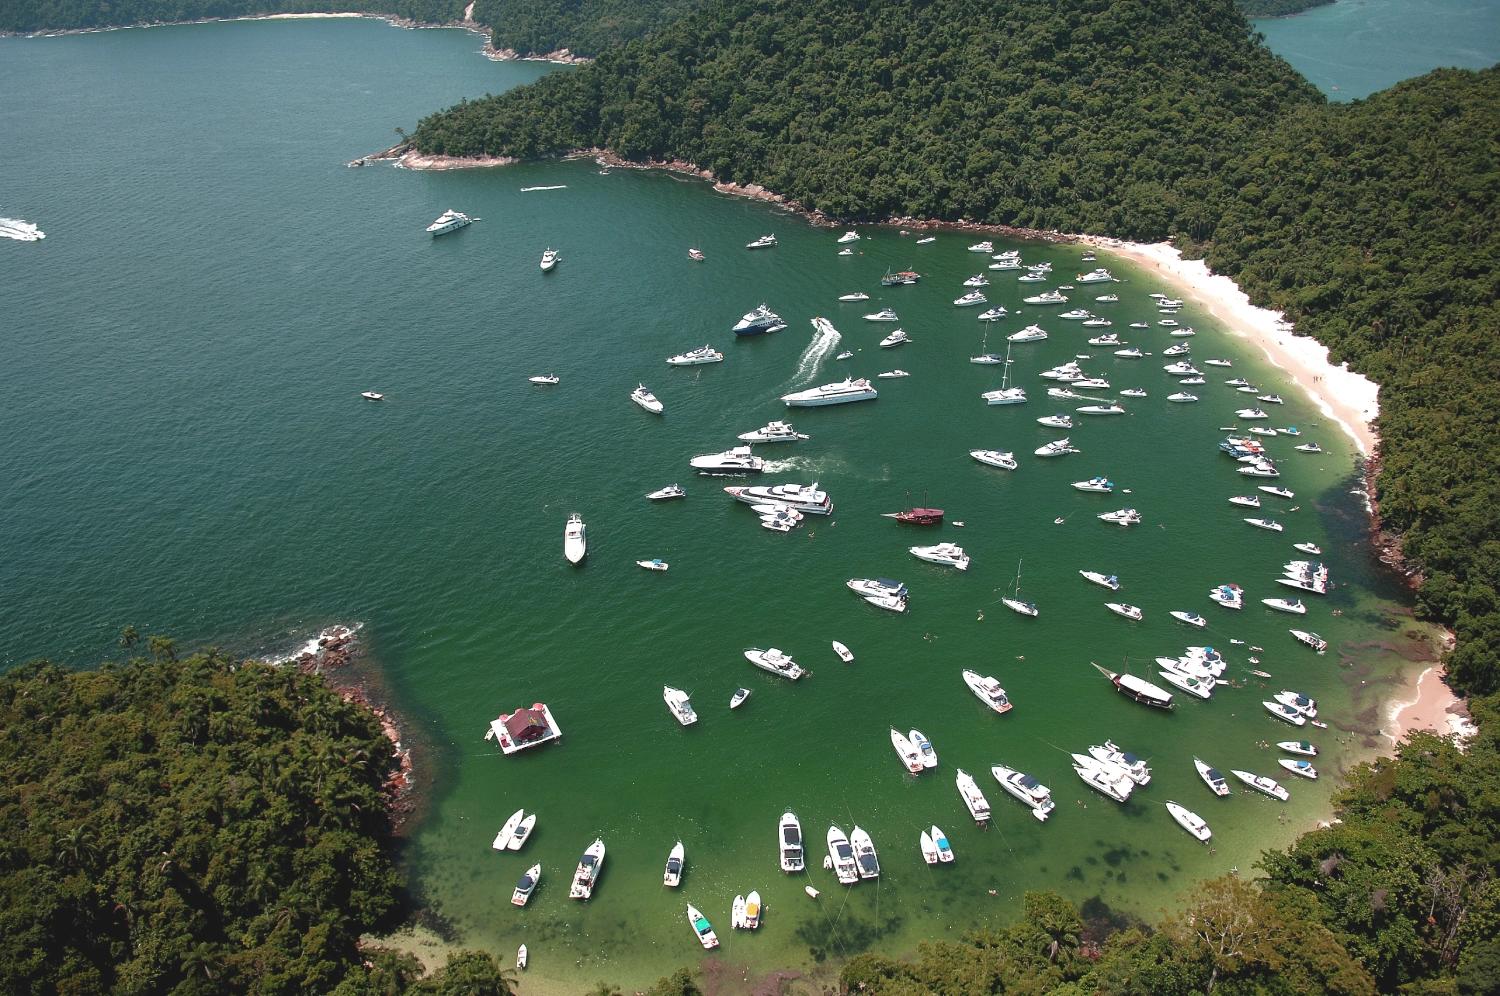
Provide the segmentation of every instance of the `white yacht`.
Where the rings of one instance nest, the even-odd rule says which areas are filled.
[[[985,310],[977,316],[978,320],[983,321],[996,321],[1003,318],[1008,314],[1007,309],[1002,306],[997,307]]]
[[[938,860],[943,863],[951,863],[955,857],[954,853],[945,833],[935,825],[930,828],[931,839],[938,852]]]
[[[925,769],[920,754],[904,733],[893,727],[890,730],[891,745],[910,774],[919,774]]]
[[[833,650],[843,663],[852,663],[855,656],[848,646],[839,641],[835,640],[830,642]]]
[[[1243,521],[1255,527],[1271,531],[1280,532],[1285,528],[1280,523],[1270,519],[1262,518],[1254,518],[1246,517]]]
[[[680,884],[685,861],[685,849],[683,843],[679,839],[670,852],[664,869],[663,886],[670,888],[677,888]]]
[[[1169,614],[1180,621],[1199,628],[1204,628],[1207,624],[1207,619],[1196,612],[1181,610],[1173,610]]]
[[[891,348],[911,341],[910,338],[903,329],[899,328],[880,340],[879,345],[882,348]]]
[[[989,405],[1003,405],[1023,403],[1028,401],[1024,387],[1003,387],[999,389],[982,393],[981,397]]]
[[[1301,444],[1294,447],[1296,451],[1308,453],[1322,453],[1321,447],[1315,442],[1308,442],[1310,443]]]
[[[1065,437],[1034,449],[1034,455],[1041,457],[1054,457],[1081,452],[1077,448],[1073,447],[1069,439]]]
[[[859,234],[853,230],[848,230],[836,240],[840,245],[860,240]]]
[[[1226,608],[1238,610],[1243,608],[1243,591],[1237,584],[1222,584],[1209,591],[1209,597],[1217,603]]]
[[[1087,755],[1072,753],[1074,771],[1085,783],[1107,797],[1121,803],[1127,802],[1135,785],[1124,772],[1113,765],[1102,763]]]
[[[1127,388],[1120,391],[1121,397],[1141,398],[1148,397],[1148,391],[1138,388]]]
[[[983,241],[968,247],[968,251],[972,252],[990,254],[995,250],[992,241]]]
[[[961,296],[953,301],[954,306],[965,307],[975,306],[988,303],[985,295],[976,289]]]
[[[1264,403],[1281,404],[1285,403],[1283,399],[1278,395],[1272,394],[1257,395],[1257,400]]]
[[[879,373],[876,376],[881,379],[898,379],[911,376],[909,372],[899,368]]]
[[[27,242],[39,241],[45,239],[45,233],[34,223],[19,219],[5,218],[0,218],[0,237]]]
[[[999,365],[1005,362],[1003,358],[997,354],[991,353],[985,353],[970,358],[969,363],[979,365]]]
[[[1307,613],[1307,607],[1300,599],[1262,598],[1262,603],[1271,609],[1282,612],[1301,615]]]
[[[688,726],[696,723],[698,718],[691,705],[689,694],[682,690],[671,686],[664,686],[663,693],[664,700],[670,712],[682,726]]]
[[[576,565],[584,559],[587,549],[586,526],[578,513],[572,513],[567,521],[565,529],[565,537],[564,550],[566,558],[569,562]]]
[[[510,849],[518,828],[525,815],[524,809],[518,809],[505,823],[492,841],[492,848],[496,850],[505,850]]]
[[[795,813],[790,810],[782,814],[778,826],[778,844],[781,870],[789,874],[802,871],[805,866],[804,847],[800,822]]]
[[[1192,394],[1187,392],[1178,392],[1167,396],[1167,401],[1175,403],[1193,403],[1199,400],[1198,396]]]
[[[1071,415],[1065,414],[1055,414],[1041,417],[1036,420],[1039,424],[1049,427],[1069,430],[1075,427]]]
[[[1311,757],[1318,756],[1318,748],[1314,745],[1307,741],[1284,741],[1277,743],[1277,747],[1286,752]]]
[[[709,950],[718,947],[719,942],[709,920],[696,908],[691,904],[686,905],[686,915],[689,923],[703,948]]]
[[[714,454],[700,454],[690,459],[690,466],[702,474],[734,475],[753,474],[764,471],[766,462],[763,458],[754,455],[749,445],[732,447],[728,450]]]
[[[859,880],[858,864],[848,838],[838,826],[830,826],[827,835],[828,854],[835,874],[840,884],[847,885],[856,884]]]
[[[1233,496],[1227,499],[1229,503],[1241,507],[1258,508],[1262,505],[1259,496],[1249,495],[1251,496]]]
[[[1258,486],[1256,489],[1268,494],[1285,499],[1294,499],[1295,493],[1285,488],[1278,486]]]
[[[981,825],[987,823],[992,815],[988,801],[973,778],[961,768],[956,771],[956,786],[962,800],[974,820]]]
[[[1278,701],[1270,700],[1263,700],[1262,705],[1272,716],[1297,727],[1305,726],[1308,718],[1295,708]]]
[[[1313,780],[1318,778],[1317,770],[1309,761],[1302,759],[1283,758],[1278,760],[1278,764],[1284,769],[1301,777]]]
[[[1118,404],[1096,404],[1077,408],[1076,411],[1081,414],[1097,416],[1123,415],[1127,410]]]
[[[1056,290],[1052,290],[1023,299],[1024,303],[1031,305],[1056,305],[1068,303],[1068,297]]]
[[[1191,353],[1191,346],[1185,343],[1180,343],[1169,347],[1162,352],[1162,356],[1173,357],[1187,355]],[[1198,375],[1195,371],[1195,376]]]
[[[1081,569],[1079,573],[1084,579],[1116,592],[1120,587],[1119,577]]]
[[[776,237],[772,234],[767,234],[756,239],[746,245],[747,249],[755,249],[767,247],[773,247],[777,245]]]
[[[1280,472],[1270,460],[1262,460],[1257,462],[1239,467],[1236,471],[1242,475],[1266,478],[1275,478],[1280,476]]]
[[[443,235],[457,230],[470,224],[475,220],[460,212],[450,209],[444,212],[433,222],[427,227],[426,231],[433,236]]]
[[[1035,819],[1045,822],[1056,807],[1048,788],[1029,775],[1003,765],[996,764],[991,767],[992,774],[1004,790],[1027,805]]]
[[[649,389],[640,384],[636,389],[632,391],[630,397],[632,401],[648,412],[654,414],[663,414],[664,406]]]
[[[1094,745],[1089,747],[1089,755],[1101,763],[1114,765],[1127,775],[1134,784],[1142,786],[1149,784],[1151,777],[1151,770],[1145,760],[1129,752],[1123,751],[1111,740],[1106,740],[1103,745]]]
[[[560,253],[550,248],[545,249],[540,261],[540,269],[544,272],[548,272],[552,270],[560,260]]]
[[[769,309],[767,304],[763,303],[742,316],[741,320],[731,329],[735,335],[749,336],[772,333],[787,328],[786,324],[779,315]]]
[[[1185,673],[1181,669],[1165,668],[1158,671],[1159,677],[1183,691],[1201,699],[1209,699],[1216,684],[1216,680],[1211,677],[1201,677]]]
[[[1253,789],[1284,802],[1289,799],[1289,793],[1285,788],[1271,778],[1259,775],[1241,769],[1231,769],[1232,774]]]
[[[894,322],[899,321],[899,316],[891,308],[885,308],[880,311],[869,314],[863,316],[865,320],[873,322]]]
[[[799,512],[823,515],[832,514],[833,502],[827,493],[818,489],[818,485],[815,481],[812,485],[783,484],[748,487],[725,487],[725,492],[737,500],[753,505],[769,502],[779,503]]]
[[[1015,343],[1021,343],[1046,340],[1049,333],[1034,324],[1008,336],[1008,341]]]
[[[1072,487],[1077,490],[1098,493],[1111,493],[1114,487],[1113,482],[1101,476],[1097,476],[1084,481],[1073,482]]]
[[[1294,545],[1294,549],[1307,554],[1315,556],[1321,555],[1323,551],[1317,544],[1310,542],[1298,543]]]
[[[1082,284],[1106,282],[1112,282],[1116,280],[1107,269],[1099,268],[1086,273],[1077,275],[1075,281]]]
[[[962,676],[972,693],[988,706],[993,711],[1002,715],[1013,708],[1003,688],[995,678],[990,676],[982,676],[973,671],[966,669],[962,671]]]
[[[1118,509],[1111,512],[1103,513],[1096,516],[1099,520],[1124,527],[1141,524],[1142,519],[1137,510],[1133,509]]]
[[[946,566],[950,566],[962,571],[969,568],[970,559],[963,548],[952,543],[947,542],[929,546],[913,546],[908,549],[911,554],[921,560]]]
[[[740,687],[732,694],[729,704],[731,710],[739,708],[751,695],[751,690],[746,688]]]
[[[1230,795],[1230,788],[1224,776],[1201,759],[1193,757],[1195,767],[1199,775],[1208,787],[1217,795],[1222,797]]]
[[[783,395],[780,399],[789,407],[809,407],[835,405],[876,399],[879,394],[868,379],[850,379]]]
[[[1317,718],[1317,706],[1315,700],[1301,693],[1289,690],[1281,690],[1273,697],[1275,701],[1294,709],[1309,719]]]
[[[1106,602],[1106,608],[1118,615],[1134,621],[1140,621],[1143,617],[1143,610],[1138,607],[1126,603]]]
[[[528,381],[533,384],[548,386],[555,386],[560,382],[560,378],[554,374],[549,374],[545,375],[539,375],[528,377]]]
[[[841,302],[856,302],[869,300],[870,296],[866,293],[862,292],[856,292],[848,294],[842,295],[837,299]]]
[[[928,830],[921,830],[919,834],[919,848],[925,862],[930,865],[936,865],[939,861],[939,851]]]
[[[684,353],[672,356],[666,359],[667,364],[677,366],[686,366],[722,362],[725,354],[706,345]]]
[[[1105,295],[1100,295],[1095,298],[1096,302],[1107,303],[1116,303],[1120,300],[1117,294],[1107,294]]]
[[[1212,836],[1212,832],[1206,822],[1195,813],[1172,801],[1168,801],[1165,805],[1175,822],[1191,835],[1201,842],[1208,842]]]
[[[1248,420],[1269,418],[1269,414],[1258,408],[1238,409],[1235,414],[1238,418]]]
[[[920,730],[913,729],[909,731],[908,738],[920,757],[924,768],[935,768],[938,764],[938,755],[930,741]]]
[[[755,666],[772,674],[795,681],[806,675],[806,671],[788,656],[775,647],[767,649],[751,648],[743,652],[746,659]]]
[[[1071,360],[1040,373],[1039,376],[1044,379],[1073,383],[1087,378],[1076,360]]]
[[[1103,378],[1097,377],[1084,377],[1072,382],[1071,387],[1076,390],[1106,390],[1111,386],[1109,381]]]
[[[1318,636],[1316,633],[1298,630],[1290,630],[1291,635],[1300,642],[1310,647],[1320,654],[1325,652],[1328,646],[1327,641]]]
[[[1013,454],[1009,452],[994,450],[977,449],[969,451],[972,458],[981,463],[1007,470],[1015,470],[1018,466]]]
[[[384,396],[382,393],[371,391],[365,391],[360,394],[364,399],[372,401],[379,401],[384,400]]]
[[[1188,377],[1201,376],[1201,372],[1196,369],[1190,361],[1178,361],[1163,367],[1164,371],[1170,375],[1176,377]]]
[[[1058,315],[1059,319],[1085,321],[1094,317],[1091,312],[1084,309],[1072,309]]]
[[[799,441],[809,439],[809,435],[796,432],[792,425],[784,421],[773,420],[761,428],[744,433],[739,434],[737,438],[742,441],[752,443],[771,443]]]
[[[522,876],[513,890],[511,901],[513,906],[524,907],[528,903],[539,881],[541,873],[541,864],[533,864]]]
[[[571,899],[587,900],[592,896],[604,863],[606,850],[601,838],[596,839],[583,854],[576,869],[569,895]]]
[[[1092,337],[1087,340],[1088,344],[1092,346],[1105,347],[1124,346],[1126,345],[1119,337],[1117,333],[1107,333]]]

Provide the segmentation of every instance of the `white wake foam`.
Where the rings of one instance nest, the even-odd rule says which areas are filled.
[[[19,219],[6,218],[0,217],[0,237],[21,241],[38,241],[44,238],[45,234],[35,224]]]
[[[815,335],[798,361],[798,367],[791,380],[799,386],[810,384],[814,379],[822,362],[834,351],[841,339],[841,334],[827,319],[816,317],[810,320],[815,330]]]

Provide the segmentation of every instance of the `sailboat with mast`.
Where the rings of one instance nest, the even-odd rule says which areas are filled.
[[[984,392],[981,396],[988,405],[1003,405],[1023,403],[1027,401],[1024,387],[1008,387],[1008,379],[1011,363],[1011,354],[1012,344],[1008,342],[1002,377],[1002,383],[1000,388],[994,391]]]
[[[1018,559],[1018,568],[1014,583],[1013,593],[1011,597],[1003,597],[1001,600],[1006,606],[1019,614],[1031,617],[1038,617],[1039,611],[1035,603],[1023,600],[1019,597],[1021,593],[1020,580],[1022,561]]]

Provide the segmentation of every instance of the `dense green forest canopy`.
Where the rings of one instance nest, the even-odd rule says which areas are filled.
[[[1294,14],[1317,7],[1331,4],[1335,0],[1236,0],[1236,5],[1249,17],[1265,17],[1284,16]]]
[[[357,938],[401,911],[402,885],[394,866],[385,785],[394,767],[391,745],[370,711],[345,702],[318,680],[286,667],[236,662],[214,651],[176,661],[171,641],[153,637],[154,660],[138,659],[81,673],[37,662],[0,678],[0,993],[217,992],[384,994],[407,992],[505,993],[509,986],[490,956],[464,953],[425,981],[413,959],[393,955],[361,956]]]
[[[461,20],[467,0],[354,0],[344,3],[333,0],[0,0],[0,32],[27,32],[179,22],[281,13],[330,12],[354,11],[387,15],[425,23],[447,23]]]
[[[547,53],[566,48],[576,53],[593,56],[613,45],[647,34],[696,9],[702,0],[476,0],[473,19],[492,28],[492,45],[498,49],[511,49],[524,54]]]
[[[1162,238],[1177,216],[1199,221],[1215,175],[1242,151],[1261,122],[1291,107],[1323,100],[1309,84],[1253,39],[1247,23],[1228,0],[1183,4],[1174,0],[867,0],[715,0],[651,36],[608,51],[593,65],[502,95],[464,104],[422,121],[413,136],[419,149],[445,155],[503,154],[531,158],[582,147],[607,146],[629,157],[688,159],[731,181],[760,183],[803,204],[842,218],[868,220],[903,214],[1098,231],[1143,238]]]

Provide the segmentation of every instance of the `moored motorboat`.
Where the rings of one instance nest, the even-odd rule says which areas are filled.
[[[1109,493],[1113,491],[1115,485],[1106,478],[1101,476],[1097,476],[1084,481],[1073,482],[1072,487],[1080,491],[1099,493]]]
[[[890,740],[893,748],[909,773],[919,774],[925,769],[920,755],[905,734],[893,727],[890,730]]]
[[[773,247],[777,245],[777,241],[774,234],[766,234],[746,244],[746,249],[755,249],[767,247]]]
[[[1255,790],[1284,802],[1289,799],[1289,793],[1285,788],[1271,778],[1240,769],[1231,769],[1231,773],[1249,787]]]
[[[917,752],[922,762],[924,768],[935,768],[938,763],[938,755],[930,740],[919,730],[913,729],[908,732],[908,739]]]
[[[1048,333],[1038,326],[1033,324],[1007,337],[1008,341],[1012,343],[1021,343],[1041,341],[1048,339]]]
[[[1124,772],[1116,766],[1101,762],[1087,755],[1072,753],[1074,771],[1085,783],[1107,797],[1119,803],[1126,803],[1135,785]]]
[[[780,866],[782,871],[789,874],[801,871],[805,868],[805,856],[800,821],[794,812],[789,810],[783,813],[779,821],[777,834]]]
[[[1216,681],[1211,677],[1200,677],[1175,669],[1161,669],[1158,673],[1163,680],[1185,692],[1201,699],[1210,699]]]
[[[479,219],[472,218],[461,212],[449,208],[427,227],[426,231],[433,236],[438,236],[452,232],[466,226]]]
[[[1117,575],[1106,575],[1100,572],[1081,570],[1078,572],[1084,579],[1113,591],[1117,591],[1121,585]]]
[[[1299,728],[1307,723],[1307,718],[1296,709],[1281,702],[1270,700],[1262,701],[1263,706],[1272,716]]]
[[[870,296],[866,293],[860,292],[853,293],[842,295],[838,298],[839,301],[849,303],[869,300]]]
[[[1230,788],[1225,777],[1218,771],[1199,758],[1194,757],[1193,761],[1198,774],[1209,788],[1218,796],[1229,796]]]
[[[706,344],[704,346],[667,358],[665,362],[670,365],[679,366],[686,366],[722,362],[725,355]]]
[[[1320,654],[1325,652],[1328,646],[1328,642],[1316,634],[1311,632],[1298,630],[1288,630],[1296,640],[1313,649]]]
[[[1274,610],[1294,614],[1304,614],[1308,611],[1306,605],[1299,599],[1263,598],[1261,603]]]
[[[790,423],[778,420],[773,420],[760,428],[739,434],[737,438],[742,441],[752,443],[768,443],[791,442],[809,439],[807,434],[797,432]]]
[[[929,831],[924,829],[919,832],[919,848],[924,862],[930,865],[936,865],[939,860],[939,851],[936,844],[933,840]]]
[[[549,374],[545,375],[539,375],[528,377],[528,381],[533,384],[547,386],[555,386],[560,382],[560,378],[554,374]]]
[[[743,914],[743,928],[756,931],[760,925],[763,907],[760,895],[757,891],[753,890],[746,896]]]
[[[384,396],[382,393],[371,391],[365,391],[360,394],[364,399],[372,401],[379,401],[384,400]]]
[[[832,642],[832,648],[841,661],[845,663],[852,663],[854,659],[854,654],[846,645],[836,640]]]
[[[591,897],[596,886],[605,858],[606,849],[601,839],[596,839],[583,854],[577,867],[570,888],[569,898],[580,900],[587,900]]]
[[[1271,531],[1280,532],[1284,529],[1283,525],[1274,520],[1265,518],[1256,518],[1246,517],[1243,521],[1255,527]]]
[[[647,494],[647,498],[654,501],[679,499],[686,497],[686,492],[679,484],[674,484],[662,488]]]
[[[854,855],[860,879],[878,878],[880,873],[877,854],[870,835],[856,824],[851,830],[849,839]]]
[[[1278,764],[1284,769],[1301,777],[1313,780],[1318,779],[1318,773],[1316,769],[1309,761],[1302,759],[1283,758],[1278,760]]]
[[[691,458],[690,466],[701,474],[710,475],[741,475],[761,473],[765,469],[766,461],[762,458],[755,455],[749,445],[732,447],[728,450],[712,454],[700,454]]]
[[[669,710],[682,726],[688,726],[696,723],[698,718],[691,705],[689,694],[680,689],[669,686],[664,686],[663,693],[664,700]]]
[[[731,329],[735,335],[750,336],[766,334],[782,330],[787,326],[779,315],[769,309],[767,304],[763,303],[742,316],[741,320]]]
[[[498,850],[508,850],[518,828],[525,814],[523,809],[519,809],[509,817],[495,837],[492,843],[492,848]]]
[[[1143,617],[1143,610],[1136,606],[1124,603],[1108,602],[1105,604],[1108,609],[1118,615],[1134,621],[1140,621]]]
[[[1208,842],[1213,834],[1206,822],[1195,813],[1172,801],[1168,801],[1164,804],[1175,822],[1191,835],[1201,842]]]
[[[746,688],[741,687],[736,689],[731,697],[729,705],[730,709],[737,709],[751,696],[751,690]]]
[[[1293,545],[1294,549],[1313,556],[1318,556],[1322,554],[1322,549],[1316,543],[1310,542],[1302,542]]]
[[[840,884],[849,885],[856,884],[859,880],[858,865],[849,839],[838,826],[830,826],[827,835],[828,854],[831,861],[833,870]]]
[[[971,670],[966,669],[962,671],[963,679],[974,695],[994,712],[1002,715],[1010,711],[1013,706],[1004,689],[994,677],[981,675]]]
[[[910,336],[902,329],[898,328],[888,335],[880,340],[878,345],[882,348],[891,348],[911,341]]]
[[[544,250],[540,260],[540,269],[544,272],[550,272],[557,264],[560,260],[560,253],[550,247]]]
[[[879,394],[868,379],[850,379],[783,395],[780,399],[789,407],[810,407],[834,405],[876,399]]]
[[[960,768],[956,773],[955,783],[962,801],[974,820],[981,825],[987,823],[991,816],[990,805],[972,776]]]
[[[950,566],[962,571],[968,569],[971,560],[962,547],[946,542],[930,546],[915,546],[908,548],[911,554],[921,560],[946,566]]]
[[[1130,752],[1122,750],[1111,740],[1107,740],[1101,745],[1091,745],[1088,749],[1089,755],[1099,762],[1114,765],[1122,771],[1137,785],[1144,786],[1151,782],[1151,768],[1144,759]]]
[[[1207,626],[1207,619],[1199,614],[1195,612],[1183,610],[1172,610],[1169,614],[1174,618],[1182,622],[1200,628]]]
[[[680,885],[685,859],[685,849],[682,841],[678,840],[670,852],[664,869],[663,886],[674,889]]]
[[[795,681],[804,676],[807,672],[792,659],[777,648],[772,647],[767,649],[751,648],[744,651],[745,658],[755,666],[772,674]]]
[[[698,909],[691,904],[686,905],[686,915],[689,923],[703,948],[709,950],[718,947],[719,942],[710,922]]]
[[[1281,690],[1273,696],[1274,700],[1295,710],[1309,719],[1316,719],[1318,711],[1316,701],[1305,694],[1289,690]]]
[[[1283,741],[1276,744],[1278,748],[1289,753],[1311,757],[1319,755],[1317,747],[1308,741]]]
[[[873,322],[894,322],[899,321],[899,317],[895,311],[889,308],[884,308],[877,312],[867,314],[863,316],[865,320]]]
[[[1007,470],[1015,470],[1018,466],[1013,453],[996,450],[977,449],[969,451],[970,456],[977,461],[992,466]]]
[[[566,560],[575,565],[584,560],[587,550],[586,526],[578,513],[572,513],[567,521],[565,528],[565,539],[564,548]]]
[[[1123,508],[1095,516],[1102,521],[1123,527],[1127,527],[1140,524],[1142,519],[1138,511],[1134,509]]]
[[[833,502],[826,492],[819,490],[817,481],[810,485],[782,484],[767,486],[738,486],[726,487],[723,491],[738,500],[753,505],[769,502],[779,503],[799,512],[829,516],[833,510]]]
[[[1209,591],[1209,597],[1218,604],[1228,609],[1239,610],[1243,608],[1243,590],[1237,584],[1223,584]]]
[[[954,859],[955,855],[945,833],[934,824],[930,829],[931,838],[938,851],[938,855],[940,863],[951,863]]]
[[[511,899],[512,906],[525,907],[535,890],[541,874],[541,866],[538,862],[532,866],[522,875],[514,889]]]
[[[1046,821],[1056,807],[1047,787],[1029,775],[1004,765],[996,764],[991,767],[992,774],[1004,790],[1025,804],[1038,821]]]
[[[643,384],[639,384],[637,389],[633,390],[630,396],[631,400],[646,411],[653,414],[663,414],[664,406],[649,389],[645,388]]]
[[[1075,426],[1070,414],[1055,414],[1041,417],[1036,420],[1039,424],[1052,428],[1071,429]]]
[[[1034,455],[1046,458],[1078,453],[1081,451],[1073,446],[1069,438],[1065,437],[1046,444],[1034,450]]]

